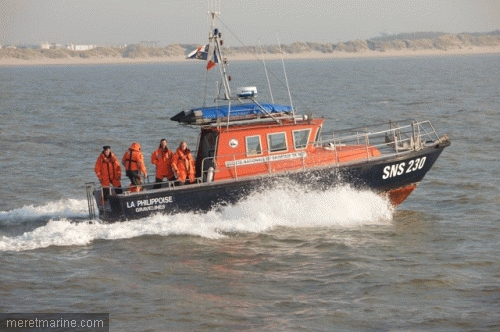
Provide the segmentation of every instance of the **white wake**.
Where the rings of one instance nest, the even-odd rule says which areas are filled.
[[[388,224],[392,219],[393,209],[387,199],[368,191],[359,191],[346,186],[325,192],[305,192],[299,188],[281,188],[253,194],[237,204],[203,214],[187,213],[172,215],[156,215],[138,220],[108,224],[71,221],[73,217],[83,218],[87,216],[87,200],[67,200],[51,203],[41,207],[24,207],[18,210],[0,213],[0,220],[10,220],[16,216],[24,218],[35,218],[41,216],[57,216],[44,225],[22,235],[10,237],[4,236],[0,238],[0,251],[30,250],[52,246],[81,246],[89,244],[98,239],[114,240],[136,237],[149,234],[165,236],[176,234],[192,235],[215,239],[225,237],[227,233],[262,233],[279,226],[299,228],[322,227],[341,227],[345,228],[376,224]]]

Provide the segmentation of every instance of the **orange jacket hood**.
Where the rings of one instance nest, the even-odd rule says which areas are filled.
[[[141,147],[139,143],[135,142],[134,141],[130,147],[130,149],[136,151],[140,151],[141,149]]]

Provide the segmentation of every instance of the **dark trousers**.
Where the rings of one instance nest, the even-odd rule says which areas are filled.
[[[141,178],[138,171],[127,170],[126,172],[126,176],[130,179],[131,183],[131,184],[138,185],[142,184]]]
[[[153,189],[157,189],[161,188],[161,186],[163,185],[159,184],[163,182],[163,178],[159,179],[161,178],[157,178],[156,177],[155,182],[158,183],[153,186]],[[168,179],[168,181],[174,181],[175,179],[175,177],[171,177],[173,178]]]

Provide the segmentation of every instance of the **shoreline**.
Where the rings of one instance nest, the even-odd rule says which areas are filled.
[[[358,52],[343,52],[323,53],[316,51],[297,53],[284,53],[282,57],[286,60],[318,60],[341,59],[372,58],[403,57],[440,56],[475,55],[500,54],[500,46],[492,47],[472,47],[465,49],[438,50],[434,49],[428,50],[393,50],[384,52],[367,50]],[[171,57],[126,58],[118,57],[96,58],[58,58],[56,59],[46,58],[27,60],[12,58],[6,58],[0,59],[0,67],[19,66],[35,66],[96,65],[142,64],[153,63],[165,63],[198,62],[187,59],[183,56],[173,56]],[[243,54],[227,54],[228,61],[246,61],[260,59],[264,58],[261,54]],[[281,54],[264,54],[265,61],[281,60]]]

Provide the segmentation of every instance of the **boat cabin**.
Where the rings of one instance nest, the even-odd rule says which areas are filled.
[[[202,176],[206,179],[216,181],[249,176],[255,176],[300,168],[304,166],[304,158],[314,149],[312,143],[319,134],[324,119],[318,119],[311,121],[303,120],[295,122],[291,120],[285,120],[280,123],[275,123],[271,118],[271,122],[255,124],[207,127],[202,128],[198,148],[196,169],[200,171],[196,176]],[[207,174],[211,166],[214,170],[214,175]]]
[[[319,140],[324,119],[305,116],[296,116],[282,110],[290,110],[289,106],[270,104],[265,104],[265,110],[273,109],[270,113],[254,110],[255,104],[244,104],[232,108],[230,117],[225,107],[219,107],[215,112],[214,107],[194,109],[177,114],[171,120],[192,124],[202,124],[199,139],[196,158],[196,176],[204,182],[214,182],[247,177],[260,176],[276,173],[300,171],[322,166],[356,161],[380,155],[378,149],[374,147],[367,147],[366,144],[354,145],[323,146]],[[242,111],[246,108],[247,112]]]

